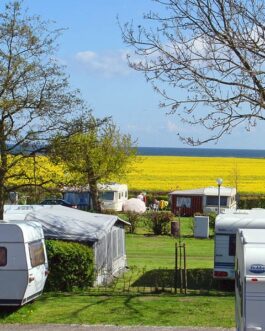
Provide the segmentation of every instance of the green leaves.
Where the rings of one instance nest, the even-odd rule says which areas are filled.
[[[92,248],[84,244],[72,242],[67,242],[56,240],[46,240],[46,245],[50,272],[47,280],[46,289],[50,291],[70,291],[76,288],[81,289],[92,285],[94,280],[94,261]]]

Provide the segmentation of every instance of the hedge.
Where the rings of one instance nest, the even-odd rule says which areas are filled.
[[[71,291],[74,289],[81,289],[93,285],[94,277],[94,256],[92,248],[84,244],[72,242],[67,242],[59,240],[46,240],[46,245],[49,267],[49,273],[46,284],[45,290],[50,291]]]
[[[252,196],[248,197],[240,197],[240,199],[238,202],[238,206],[236,206],[240,209],[244,209],[261,208],[265,208],[265,198],[263,195],[262,197],[258,196]]]

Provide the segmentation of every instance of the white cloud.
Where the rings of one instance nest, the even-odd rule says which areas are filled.
[[[109,51],[101,53],[96,53],[92,51],[89,50],[81,52],[78,52],[75,57],[79,64],[81,64],[88,72],[92,72],[102,74],[102,75],[111,77],[117,75],[127,75],[133,70],[128,67],[127,61],[127,54],[124,50],[113,51]]]
[[[166,123],[166,127],[169,132],[173,132],[176,133],[179,129],[179,128],[176,123],[168,120]]]

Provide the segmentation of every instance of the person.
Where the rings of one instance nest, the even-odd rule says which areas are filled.
[[[143,194],[143,200],[146,205],[147,199],[146,192],[141,193]]]
[[[157,211],[159,206],[159,201],[155,198],[153,201],[153,206],[152,207],[154,208],[151,208],[155,211]]]

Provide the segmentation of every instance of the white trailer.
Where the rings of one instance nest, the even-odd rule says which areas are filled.
[[[236,282],[235,289],[236,303],[235,312],[237,331],[244,331],[265,330],[265,248],[265,229],[239,229],[237,233],[236,242],[236,261],[235,274]]]
[[[32,300],[41,295],[44,287],[48,272],[48,265],[43,232],[41,224],[37,222],[31,221],[26,222],[20,221],[11,221],[13,222],[0,223],[0,306],[20,306]]]
[[[100,184],[99,183],[98,188],[100,192],[100,198],[101,206],[102,210],[107,210],[122,211],[124,203],[128,200],[128,186],[125,184],[111,183],[109,184]]]
[[[220,279],[235,279],[235,274],[234,270],[235,266],[235,257],[236,237],[236,233],[239,228],[244,228],[265,229],[265,209],[260,209],[255,209],[247,210],[227,211],[217,216],[215,224],[215,235],[214,258],[214,264],[213,277]]]

